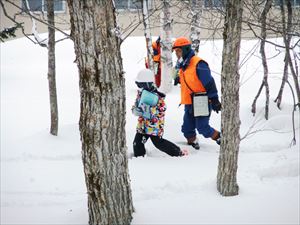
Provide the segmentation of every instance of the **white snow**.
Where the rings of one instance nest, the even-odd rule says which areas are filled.
[[[199,136],[201,148],[198,152],[183,144],[185,140],[181,132],[183,107],[178,107],[180,95],[178,86],[174,87],[165,100],[168,106],[166,117],[165,137],[190,151],[190,155],[186,157],[172,158],[157,150],[149,140],[147,144],[147,156],[143,158],[129,158],[129,170],[135,211],[132,224],[299,224],[299,110],[295,112],[297,145],[290,147],[293,135],[292,130],[292,96],[288,86],[285,87],[282,106],[282,111],[278,109],[273,101],[276,97],[280,86],[283,67],[283,54],[272,58],[277,52],[272,46],[267,45],[268,62],[270,73],[269,83],[270,87],[270,118],[267,122],[264,118],[264,90],[257,103],[257,113],[254,118],[251,112],[251,104],[262,81],[263,73],[258,50],[253,48],[257,46],[258,40],[243,40],[241,50],[241,86],[240,95],[241,138],[249,131],[248,136],[242,140],[240,146],[238,174],[237,179],[240,189],[239,195],[234,197],[223,197],[217,192],[216,185],[219,146],[212,141]],[[81,157],[81,145],[78,127],[80,103],[78,74],[72,42],[68,40],[56,44],[57,85],[59,110],[59,135],[55,137],[49,134],[50,117],[47,72],[47,50],[31,43],[25,37],[1,44],[1,224],[88,224],[87,197]],[[128,153],[132,152],[132,143],[135,132],[136,119],[130,111],[136,95],[134,79],[138,71],[144,67],[144,58],[146,54],[144,37],[129,37],[122,45],[123,64],[126,76],[127,121],[126,125]],[[220,81],[222,41],[208,42],[201,41],[199,55],[209,63],[220,92]],[[211,126],[220,129],[220,114],[212,113]]]

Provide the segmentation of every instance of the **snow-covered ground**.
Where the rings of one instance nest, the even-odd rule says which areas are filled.
[[[178,107],[179,99],[179,87],[174,87],[165,100],[168,106],[164,137],[191,151],[188,157],[172,158],[154,148],[151,142],[147,142],[147,156],[143,158],[129,158],[129,167],[135,212],[132,224],[299,224],[299,111],[295,112],[297,145],[290,147],[292,136],[292,96],[288,86],[285,87],[282,110],[278,109],[273,101],[276,97],[280,86],[283,67],[283,55],[271,58],[278,53],[272,46],[267,45],[268,62],[270,71],[269,83],[270,87],[270,118],[267,122],[264,118],[264,91],[257,103],[257,113],[254,118],[250,111],[252,102],[262,81],[263,71],[258,51],[253,48],[259,43],[255,40],[243,40],[241,50],[241,59],[243,63],[241,70],[240,110],[241,124],[241,137],[244,137],[251,127],[252,134],[243,139],[240,146],[238,174],[238,183],[240,187],[240,195],[233,197],[223,197],[216,191],[216,181],[219,146],[212,141],[199,136],[201,148],[198,152],[183,144],[185,140],[181,133],[183,107]],[[72,41],[68,40],[58,43],[56,48],[57,84],[59,111],[59,134],[56,138],[49,134],[50,118],[47,73],[47,51],[23,38],[1,44],[1,224],[88,224],[87,198],[81,156],[81,146],[78,129],[79,113],[79,90],[77,66],[73,62],[75,58]],[[122,45],[123,64],[126,75],[127,121],[126,125],[128,152],[132,152],[132,143],[135,132],[136,118],[131,114],[130,109],[136,95],[134,79],[139,69],[144,68],[145,46],[144,37],[130,37]],[[221,65],[222,41],[208,42],[201,42],[199,55],[209,63],[219,89]],[[211,126],[220,129],[220,114],[212,113]]]

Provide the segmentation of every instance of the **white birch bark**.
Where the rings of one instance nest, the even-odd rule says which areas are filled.
[[[221,75],[222,97],[221,136],[222,136],[221,143],[217,179],[217,188],[221,195],[228,196],[238,195],[239,188],[237,182],[238,152],[239,152],[240,136],[239,130],[240,126],[239,107],[239,80],[240,76],[239,71],[239,57],[241,34],[242,17],[243,7],[243,0],[228,0],[226,3],[226,12],[223,36],[224,42],[222,57],[222,70]]]
[[[281,0],[280,3],[281,16],[282,28],[282,36],[284,41],[285,49],[285,56],[284,63],[285,61],[283,76],[281,85],[277,98],[273,101],[277,103],[277,107],[280,108],[283,92],[285,85],[286,82],[288,82],[288,68],[290,68],[290,71],[294,80],[295,85],[295,89],[297,96],[298,106],[300,110],[300,86],[299,77],[297,69],[297,61],[296,57],[294,61],[295,62],[295,66],[294,67],[292,57],[290,53],[290,52],[292,37],[293,19],[295,16],[293,17],[293,8],[290,0],[286,1]],[[285,10],[284,4],[287,8],[287,13]]]
[[[125,126],[125,114],[126,110],[125,93],[125,81],[120,50],[120,40],[116,35],[116,21],[113,4],[111,0],[87,0],[83,1],[73,0],[68,0],[71,19],[71,35],[74,41],[75,50],[80,79],[81,108],[80,115],[80,131],[82,146],[82,155],[88,199],[89,224],[101,224],[105,225],[112,224],[131,224],[133,209],[128,166]]]
[[[270,11],[272,4],[272,0],[266,0],[263,10],[260,17],[261,29],[261,38],[260,49],[260,53],[262,57],[262,63],[264,71],[264,74],[262,83],[256,96],[252,104],[252,109],[251,111],[254,115],[256,112],[256,102],[261,92],[263,87],[265,87],[266,95],[265,114],[265,119],[268,120],[269,116],[269,100],[270,96],[269,92],[268,75],[268,67],[265,46],[267,35],[267,16],[269,11]]]
[[[144,35],[146,40],[147,52],[147,56],[149,68],[150,69],[153,71],[154,71],[153,61],[152,54],[153,56],[152,43],[152,39],[150,25],[149,15],[148,4],[148,0],[143,0],[143,17],[144,31]]]
[[[190,37],[192,44],[192,48],[195,52],[196,56],[197,55],[199,51],[200,39],[200,34],[201,30],[200,25],[203,8],[204,2],[203,0],[190,0],[191,12],[192,17],[191,26],[191,30]]]
[[[281,10],[282,17],[283,31],[283,38],[286,51],[286,57],[285,59],[286,61],[287,59],[290,70],[291,73],[294,81],[296,94],[297,94],[297,105],[300,111],[300,85],[298,75],[296,72],[296,69],[293,64],[292,59],[290,52],[290,35],[289,33],[293,23],[292,17],[293,15],[293,9],[292,5],[291,0],[287,0],[285,1],[281,0],[281,5],[282,3]],[[286,20],[285,18],[284,5],[283,7],[284,2],[285,2],[287,9],[287,21],[284,20]]]
[[[162,25],[161,40],[161,85],[159,89],[161,92],[166,93],[170,92],[172,88],[172,22],[170,8],[170,1],[168,0],[163,0],[163,11],[161,15],[162,22],[163,26]]]

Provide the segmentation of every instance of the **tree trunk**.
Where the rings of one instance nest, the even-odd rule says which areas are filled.
[[[268,120],[269,116],[269,97],[270,99],[268,80],[268,68],[265,50],[265,44],[267,35],[266,30],[266,25],[267,15],[272,5],[272,0],[267,0],[260,18],[261,26],[261,36],[260,51],[262,58],[262,63],[264,71],[264,74],[262,83],[262,87],[265,86],[266,94],[265,114],[265,119]],[[252,113],[255,114],[256,112],[256,101],[258,98],[261,91],[261,87],[258,93],[254,100],[253,104],[252,105]]]
[[[262,56],[262,62],[264,70],[264,76],[263,81],[265,88],[266,94],[265,113],[265,119],[268,120],[269,116],[269,104],[270,94],[268,80],[268,68],[266,56],[265,47],[265,41],[267,37],[266,29],[266,25],[267,15],[270,9],[271,9],[272,3],[273,0],[267,0],[261,16],[261,21],[262,25],[261,32],[262,39],[261,41],[260,52]]]
[[[142,0],[143,2],[143,17],[144,31],[144,35],[146,40],[147,54],[147,60],[149,67],[153,72],[154,70],[153,62],[152,55],[153,55],[152,50],[152,39],[150,27],[149,15],[148,4],[148,0]]]
[[[238,156],[240,140],[239,127],[240,129],[239,106],[239,55],[241,35],[241,30],[243,7],[243,0],[228,0],[226,3],[226,11],[224,29],[223,35],[224,43],[222,57],[222,71],[221,75],[222,95],[222,110],[221,123],[222,135],[217,178],[217,190],[224,196],[229,196],[238,195],[239,188],[237,182],[237,177],[236,179],[237,172]]]
[[[292,12],[288,13],[288,22],[286,23],[285,15],[284,4],[283,0],[281,0],[280,3],[281,16],[282,24],[282,34],[284,41],[285,45],[285,49],[284,68],[282,83],[281,84],[277,98],[276,97],[275,102],[277,102],[277,106],[279,109],[281,104],[283,92],[285,85],[286,82],[288,78],[289,57],[289,48],[292,36],[290,33],[291,33],[292,17]],[[285,41],[285,36],[287,36],[286,40]]]
[[[287,20],[287,29],[285,29],[285,14],[282,6],[281,8],[283,24],[283,38],[286,50],[286,60],[288,60],[289,67],[294,81],[295,86],[295,90],[297,95],[298,107],[300,111],[300,86],[298,80],[298,79],[292,60],[290,53],[290,41],[291,39],[290,34],[290,30],[292,26],[292,17],[293,15],[292,10],[291,0],[286,0],[287,12],[288,19]]]
[[[169,0],[163,0],[163,11],[162,15],[163,25],[163,29],[161,33],[161,85],[159,89],[161,92],[166,93],[170,91],[172,87],[172,34],[172,22],[170,8],[170,4]]]
[[[288,63],[287,56],[286,54],[285,56],[284,63],[284,67],[283,76],[280,88],[277,96],[275,100],[273,101],[277,103],[277,106],[280,110],[283,95],[283,91],[285,86],[285,84],[288,78]],[[287,54],[287,52],[285,53]]]
[[[80,118],[80,132],[82,144],[82,155],[88,198],[89,224],[131,224],[133,209],[128,167],[125,126],[125,114],[126,110],[125,97],[125,82],[122,62],[120,50],[120,40],[114,32],[116,31],[116,19],[112,1],[104,0],[87,0],[83,1],[73,0],[68,0],[71,22],[71,35],[73,39],[79,72],[80,80],[81,105]]]
[[[196,56],[197,55],[199,51],[200,39],[200,30],[201,32],[200,25],[201,20],[203,5],[204,4],[203,0],[190,0],[191,12],[192,16],[191,27],[191,31],[190,38],[192,42],[192,48],[195,52]]]
[[[47,6],[48,28],[48,81],[49,87],[50,103],[51,123],[50,132],[51,134],[56,136],[58,133],[58,109],[57,100],[56,81],[56,75],[55,70],[56,72],[55,59],[55,31],[54,26],[55,28],[54,15],[54,4],[53,0],[47,0]]]

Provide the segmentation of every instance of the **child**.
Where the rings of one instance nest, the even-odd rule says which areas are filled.
[[[134,139],[133,145],[134,155],[135,157],[144,156],[146,152],[144,144],[150,138],[153,143],[155,147],[171,156],[183,156],[188,154],[187,150],[181,150],[178,146],[171,142],[163,138],[162,138],[164,130],[164,119],[166,108],[165,102],[164,101],[165,95],[157,90],[154,84],[154,75],[152,71],[148,69],[142,69],[138,74],[136,79],[136,83],[139,89],[135,103],[136,104],[132,107],[132,111],[134,115],[138,116],[137,132]]]

